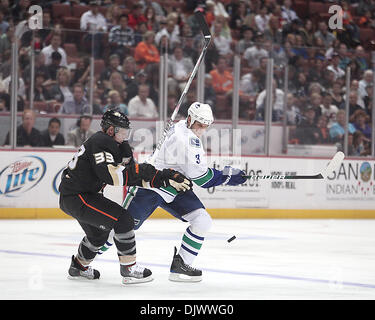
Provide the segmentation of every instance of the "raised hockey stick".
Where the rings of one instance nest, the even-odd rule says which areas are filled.
[[[173,113],[165,128],[161,137],[152,156],[147,160],[148,163],[153,164],[155,163],[155,160],[161,148],[161,147],[165,140],[168,132],[174,121],[176,117],[193,80],[197,72],[197,71],[205,56],[211,39],[211,34],[208,26],[203,15],[201,11],[197,11],[194,15],[197,21],[204,36],[204,45],[196,63],[185,86],[183,91],[176,105]]]
[[[343,152],[339,151],[334,156],[330,161],[326,167],[319,173],[315,175],[297,175],[293,176],[281,175],[244,175],[245,178],[253,180],[282,180],[305,179],[324,179],[331,174],[334,170],[338,169],[342,162],[345,156]]]

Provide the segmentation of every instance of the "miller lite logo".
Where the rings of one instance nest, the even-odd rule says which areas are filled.
[[[25,156],[11,163],[0,171],[0,196],[16,197],[25,192],[33,188],[41,181],[45,174],[46,170],[46,165],[45,161],[41,158],[36,156]]]

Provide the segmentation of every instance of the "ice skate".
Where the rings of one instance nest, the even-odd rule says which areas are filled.
[[[122,277],[122,283],[126,285],[128,284],[139,283],[149,282],[153,280],[151,270],[148,269],[140,266],[135,263],[129,266],[121,265],[120,266],[120,272]]]
[[[86,267],[82,266],[78,261],[73,254],[70,267],[68,271],[69,276],[68,277],[69,279],[74,280],[78,279],[81,280],[90,280],[99,279],[100,275],[99,271],[94,269],[90,266]]]
[[[177,255],[177,249],[175,246],[174,251],[174,255],[170,270],[169,280],[171,281],[182,282],[198,282],[202,280],[202,271],[194,268],[184,263],[183,259],[182,258],[178,253]]]

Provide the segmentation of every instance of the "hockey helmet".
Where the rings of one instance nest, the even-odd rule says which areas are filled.
[[[103,114],[101,124],[100,124],[103,129],[106,130],[111,126],[115,127],[116,128],[121,128],[130,129],[130,122],[127,116],[123,113],[117,110],[111,109],[110,109]]]
[[[214,120],[212,110],[209,104],[202,103],[198,102],[193,102],[190,106],[188,110],[188,115],[191,119],[189,129],[193,125],[195,121],[197,121],[208,126],[211,125]]]

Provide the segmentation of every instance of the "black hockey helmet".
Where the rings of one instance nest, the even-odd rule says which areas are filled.
[[[112,110],[108,110],[103,114],[101,124],[100,124],[104,131],[105,131],[111,126],[115,127],[115,128],[119,127],[121,128],[130,129],[130,122],[127,116],[123,113],[117,110],[116,110],[110,109]]]

